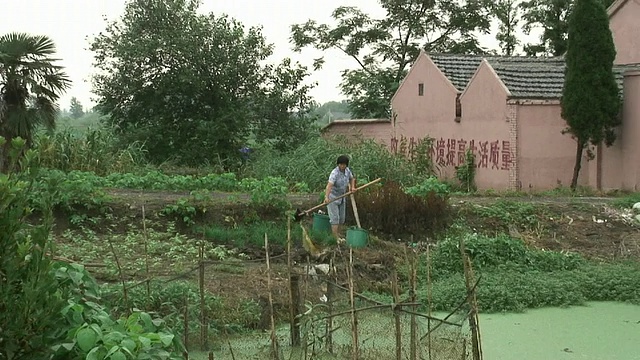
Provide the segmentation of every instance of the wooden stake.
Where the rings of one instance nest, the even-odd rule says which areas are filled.
[[[145,205],[143,202],[142,207],[142,216],[143,234],[144,244],[145,264],[146,278],[147,302],[150,298],[150,272],[149,267],[148,244],[148,234],[146,224],[146,220]]]
[[[268,237],[265,232],[264,240],[266,256],[267,274],[267,283],[269,294],[269,304],[271,327],[271,334],[272,354],[273,358],[277,360],[279,359],[279,354],[276,334],[275,325],[275,321],[273,303],[272,285],[271,272],[269,250],[269,246]]]
[[[353,262],[353,250],[351,247],[349,250],[349,263],[348,272],[350,296],[351,315],[352,325],[352,360],[358,360],[359,358],[358,322],[357,318],[355,301],[354,292],[355,292],[354,285]]]
[[[356,203],[354,194],[351,194],[350,197],[351,202],[354,214],[358,228],[362,228],[361,225],[358,213],[358,211]]]
[[[330,279],[333,273],[335,276],[333,261],[333,256],[330,260],[330,267],[327,280],[326,279],[327,295],[326,293],[327,301],[328,314],[325,334],[327,351],[331,354],[333,354],[333,343],[332,339],[333,327],[333,311],[334,291],[334,287],[333,283]]]
[[[183,339],[185,348],[188,353],[188,345],[189,325],[188,312],[189,302],[188,293],[185,292],[185,297],[184,318],[184,332]]]
[[[427,279],[427,292],[428,310],[428,314],[430,318],[432,314],[432,294],[431,271],[430,248],[429,244],[427,244],[426,255]],[[427,330],[429,335],[427,340],[428,354],[428,360],[432,360],[432,346],[431,323],[431,319],[427,317]]]
[[[287,265],[289,280],[290,314],[290,340],[291,346],[300,346],[300,337],[299,318],[297,317],[300,311],[299,308],[300,300],[299,277],[293,274],[291,254],[292,243],[291,234],[291,218],[288,216],[287,225]]]
[[[473,285],[474,278],[471,261],[467,255],[463,238],[460,238],[459,245],[463,262],[465,280],[468,296],[468,301],[470,306],[469,323],[472,335],[472,348],[473,360],[482,360],[482,354],[479,330],[477,302],[475,288]]]
[[[392,284],[394,301],[394,305],[393,310],[395,326],[396,338],[396,360],[402,360],[402,343],[401,324],[400,313],[396,307],[400,302],[398,280],[397,272],[394,268],[392,278]]]
[[[415,313],[417,311],[416,306],[412,306],[412,311],[410,323],[410,360],[417,360],[417,323]],[[413,251],[410,260],[410,266],[411,272],[410,276],[411,282],[411,289],[410,300],[412,303],[416,303],[417,293],[416,295],[417,286],[417,282],[416,255]],[[413,243],[413,236],[411,236],[411,243]]]
[[[208,351],[208,328],[206,316],[205,295],[204,283],[205,275],[204,250],[204,243],[205,242],[201,241],[199,251],[199,276],[200,298],[200,307],[201,315],[200,319],[201,337],[201,341],[202,351]]]
[[[110,239],[108,238],[107,237],[108,244],[109,242],[110,249],[114,257],[116,263],[123,289],[123,294],[124,300],[127,305],[127,313],[129,313],[128,304],[128,295],[123,272],[116,252]]]

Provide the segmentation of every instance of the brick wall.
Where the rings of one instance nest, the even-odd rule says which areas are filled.
[[[513,101],[509,101],[507,104],[507,118],[506,120],[509,124],[509,134],[512,154],[511,155],[512,164],[509,171],[509,190],[518,190],[522,187],[519,181],[518,172],[519,163],[518,165],[518,124],[517,120],[518,106],[517,102]]]

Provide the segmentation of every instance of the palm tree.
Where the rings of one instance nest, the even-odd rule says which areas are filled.
[[[6,172],[8,168],[8,155],[12,139],[19,137],[25,139],[28,147],[32,142],[34,133],[39,126],[44,126],[49,129],[55,128],[55,120],[58,110],[57,101],[70,85],[70,81],[63,71],[63,67],[53,64],[58,60],[50,57],[55,53],[55,46],[52,40],[46,36],[36,36],[23,33],[10,33],[0,36],[0,136],[6,140],[5,146],[0,147],[0,172]]]

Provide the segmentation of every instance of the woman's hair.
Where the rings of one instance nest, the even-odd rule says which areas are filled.
[[[346,155],[342,155],[338,157],[336,163],[337,165],[342,164],[349,165],[349,159]]]

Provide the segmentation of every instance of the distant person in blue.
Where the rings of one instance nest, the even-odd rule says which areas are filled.
[[[350,191],[355,191],[355,178],[349,167],[349,159],[346,155],[342,155],[337,158],[336,162],[337,166],[331,171],[328,181],[325,191],[325,197],[324,202],[327,203],[327,207],[333,234],[338,240],[344,240],[340,236],[340,227],[345,224],[346,216],[346,197],[330,203],[330,201]]]
[[[252,151],[252,149],[246,146],[244,146],[238,151],[240,151],[242,155],[241,155],[243,166],[249,159],[249,155]]]

